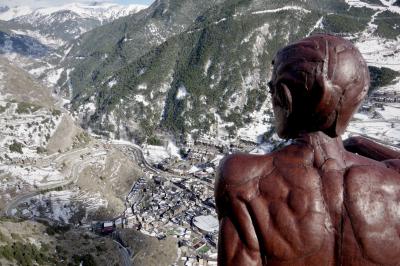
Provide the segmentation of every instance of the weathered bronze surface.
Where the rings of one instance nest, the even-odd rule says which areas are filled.
[[[294,140],[292,144],[267,155],[236,154],[226,157],[220,167],[215,194],[220,224],[220,231],[218,247],[218,265],[400,265],[400,153],[366,139],[358,137],[347,140],[344,146],[340,136],[346,128],[352,116],[367,93],[369,82],[368,68],[359,51],[349,42],[341,38],[329,35],[316,35],[292,44],[279,51],[273,62],[273,75],[270,83],[277,131],[281,137]]]

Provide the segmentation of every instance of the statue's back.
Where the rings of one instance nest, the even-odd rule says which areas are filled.
[[[340,37],[327,34],[316,34],[290,44],[278,51],[272,61],[273,69],[269,85],[275,118],[275,128],[279,137],[286,139],[295,139],[294,143],[280,150],[264,156],[244,155],[234,155],[227,158],[222,165],[216,185],[216,201],[220,224],[220,233],[218,247],[218,262],[224,265],[400,265],[400,153],[366,139],[351,138],[346,147],[351,153],[346,151],[340,137],[345,131],[354,113],[367,95],[370,79],[368,67],[361,54],[351,42]],[[353,153],[361,154],[367,157],[359,156]]]
[[[265,156],[237,155],[226,161],[220,182],[224,191],[216,192],[224,195],[225,200],[217,197],[217,204],[227,203],[232,205],[233,210],[231,219],[236,226],[238,235],[251,257],[252,250],[259,248],[260,259],[244,261],[240,264],[299,265],[399,265],[400,251],[400,174],[381,163],[346,152],[342,146],[327,142],[294,144],[272,154]]]

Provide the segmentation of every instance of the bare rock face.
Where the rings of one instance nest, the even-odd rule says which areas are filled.
[[[167,237],[166,239],[160,240],[147,236],[135,230],[129,229],[123,229],[120,233],[121,238],[123,242],[127,245],[134,255],[133,254],[132,263],[133,265],[137,265],[156,266],[160,265],[165,266],[174,264],[178,260],[177,253],[177,243],[176,239],[171,237]]]

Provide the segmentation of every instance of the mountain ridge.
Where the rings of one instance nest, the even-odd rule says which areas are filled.
[[[144,5],[120,5],[112,3],[102,3],[93,5],[78,3],[71,3],[56,7],[37,8],[23,7],[16,7],[10,8],[4,12],[0,12],[0,19],[7,28],[16,32],[16,33],[26,35],[41,40],[44,44],[52,46],[54,48],[58,48],[77,38],[84,33],[104,24],[109,23],[118,18],[139,12],[148,7]]]

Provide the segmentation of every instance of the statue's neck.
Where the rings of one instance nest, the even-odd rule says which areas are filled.
[[[329,136],[324,133],[319,131],[320,132],[315,132],[303,134],[296,139],[295,142],[304,144],[311,147],[314,152],[314,165],[318,168],[323,168],[324,165],[329,165],[329,169],[333,167],[338,169],[342,169],[346,167],[345,158],[345,151],[342,140],[340,136],[333,138]]]

